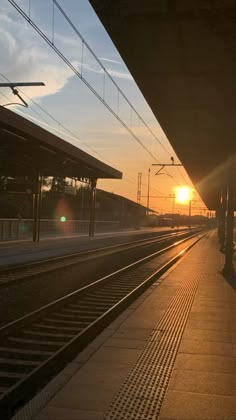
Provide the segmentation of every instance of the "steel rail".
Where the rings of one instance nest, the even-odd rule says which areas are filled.
[[[41,387],[70,360],[80,351],[126,307],[151,284],[192,248],[205,234],[195,233],[189,237],[181,240],[174,244],[141,259],[76,291],[25,316],[1,328],[0,335],[2,343],[0,347],[0,396],[0,418],[10,419],[20,404],[24,403]],[[183,245],[187,240],[192,242],[165,262],[157,270],[155,261],[163,252],[172,251],[178,245]]]

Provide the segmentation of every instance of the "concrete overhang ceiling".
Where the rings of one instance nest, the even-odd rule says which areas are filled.
[[[236,0],[204,0],[129,0],[121,0],[117,2],[110,0],[90,0],[90,1],[130,71],[198,191],[210,210],[218,207],[221,186],[227,181],[228,176],[235,177],[236,148],[235,134],[236,130],[236,82]]]

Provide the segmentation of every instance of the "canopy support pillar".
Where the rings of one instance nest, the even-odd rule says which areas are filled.
[[[90,215],[89,232],[89,236],[94,236],[95,217],[96,199],[96,189],[97,179],[93,178],[95,179],[91,179],[91,194]]]
[[[220,250],[223,251],[225,250],[226,229],[226,216],[227,196],[227,187],[222,187],[221,192],[221,196],[219,213],[218,230],[218,234],[220,246]]]
[[[33,194],[33,242],[38,242],[40,238],[40,219],[41,199],[42,178],[42,176],[38,171],[35,176]]]
[[[226,228],[226,232],[225,253],[225,264],[223,269],[223,273],[227,275],[234,275],[233,255],[234,251],[233,235],[234,233],[234,190],[233,183],[232,181],[228,183],[227,190],[227,207]]]

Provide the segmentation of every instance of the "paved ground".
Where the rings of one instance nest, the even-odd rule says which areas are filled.
[[[130,419],[189,420],[236,420],[236,291],[234,286],[221,275],[224,257],[219,251],[215,233],[211,232],[188,253],[186,257],[159,280],[99,336],[56,378],[13,419],[56,420]]]

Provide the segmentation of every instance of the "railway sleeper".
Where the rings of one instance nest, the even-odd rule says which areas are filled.
[[[104,298],[104,297],[109,301],[110,299],[115,300],[115,299],[125,295],[125,292],[124,292],[119,289],[112,289],[108,291],[105,291],[107,290],[100,292],[102,293],[98,293],[94,296]],[[111,296],[114,295],[114,298]]]
[[[94,293],[88,294],[90,295],[85,296],[83,300],[77,302],[82,306],[82,307],[88,304],[88,302],[92,302],[92,305],[94,305],[94,301],[97,300],[97,305],[100,306],[105,307],[109,302],[110,304],[110,299],[105,296],[103,297],[104,298],[99,300],[96,298],[97,294],[98,293],[99,298],[101,296],[102,296],[100,292],[93,292]],[[93,308],[93,306],[90,306],[89,309]]]
[[[16,383],[22,379],[27,375],[23,374],[25,375],[19,373],[9,372],[2,372],[1,370],[0,375],[0,386],[8,387],[8,388],[12,386]]]
[[[12,347],[12,342],[8,348],[7,344],[5,347],[1,346],[0,349],[0,357],[4,357],[17,359],[30,360],[35,361],[39,360],[42,361],[48,358],[52,353],[52,351],[41,350],[37,349],[33,350],[34,349],[28,350],[30,349],[17,348],[16,346]]]
[[[74,328],[76,327],[64,326],[57,326],[49,324],[49,326],[47,323],[43,323],[41,324],[35,324],[40,330],[48,332],[53,330],[54,331],[60,331],[71,332],[72,334],[76,334],[78,333],[78,329]]]
[[[99,296],[94,295],[92,296],[91,296],[84,301],[84,303],[90,305],[88,306],[95,305],[96,305],[96,309],[98,307],[103,307],[108,309],[111,305],[117,301],[117,300],[118,299],[114,298],[107,299],[102,296],[98,295]],[[103,304],[106,303],[106,305]]]
[[[98,304],[95,307],[94,305],[94,301],[91,305],[91,303],[84,303],[83,305],[79,304],[78,305],[74,305],[73,308],[76,307],[79,309],[77,310],[87,314],[93,313],[96,315],[97,313],[101,313],[106,311],[106,310],[110,308],[110,305]]]
[[[64,342],[57,342],[57,343],[49,341],[39,340],[32,340],[19,337],[8,337],[8,344],[10,347],[13,343],[15,347],[17,347],[30,350],[45,350],[53,352],[58,350],[58,348],[64,345]]]
[[[82,313],[82,312],[75,314],[64,314],[63,312],[59,314],[56,315],[56,318],[61,319],[78,320],[78,319],[81,320],[85,321],[85,320],[89,321],[93,320],[96,316],[98,316],[102,313],[101,311],[96,313],[89,315],[86,313]]]
[[[119,285],[111,285],[110,287],[105,289],[106,293],[111,293],[115,292],[115,294],[118,290],[119,293],[125,293],[131,289],[130,285],[122,286],[122,287]]]
[[[78,328],[78,329],[85,324],[89,323],[90,322],[82,321],[62,320],[61,320],[54,318],[46,318],[45,321],[46,321],[52,325],[59,325],[64,326],[62,325],[68,326],[66,325],[77,326]]]
[[[2,363],[8,364],[14,366],[16,366],[21,365],[34,367],[38,365],[38,362],[34,361],[30,361],[22,359],[2,358],[0,358],[0,367]]]
[[[58,340],[59,341],[61,340],[66,342],[68,341],[65,339],[69,339],[73,337],[74,335],[72,334],[64,333],[58,333],[48,332],[48,333],[36,330],[32,330],[23,330],[23,333],[26,338],[29,337],[34,337],[38,338],[42,337],[49,338],[56,341]]]
[[[34,364],[28,365],[30,364],[26,364],[22,361],[18,363],[20,364],[13,364],[8,362],[8,359],[5,360],[7,361],[0,362],[0,371],[3,372],[13,372],[22,374],[26,374],[30,372],[34,367],[38,366],[40,362],[33,365]],[[1,382],[1,378],[0,380]]]
[[[63,308],[62,311],[64,313],[79,315],[81,314],[81,316],[85,312],[80,309],[71,309],[70,307],[68,308]],[[89,317],[90,315],[92,316],[96,315],[98,312],[95,310],[87,310],[86,313]]]

